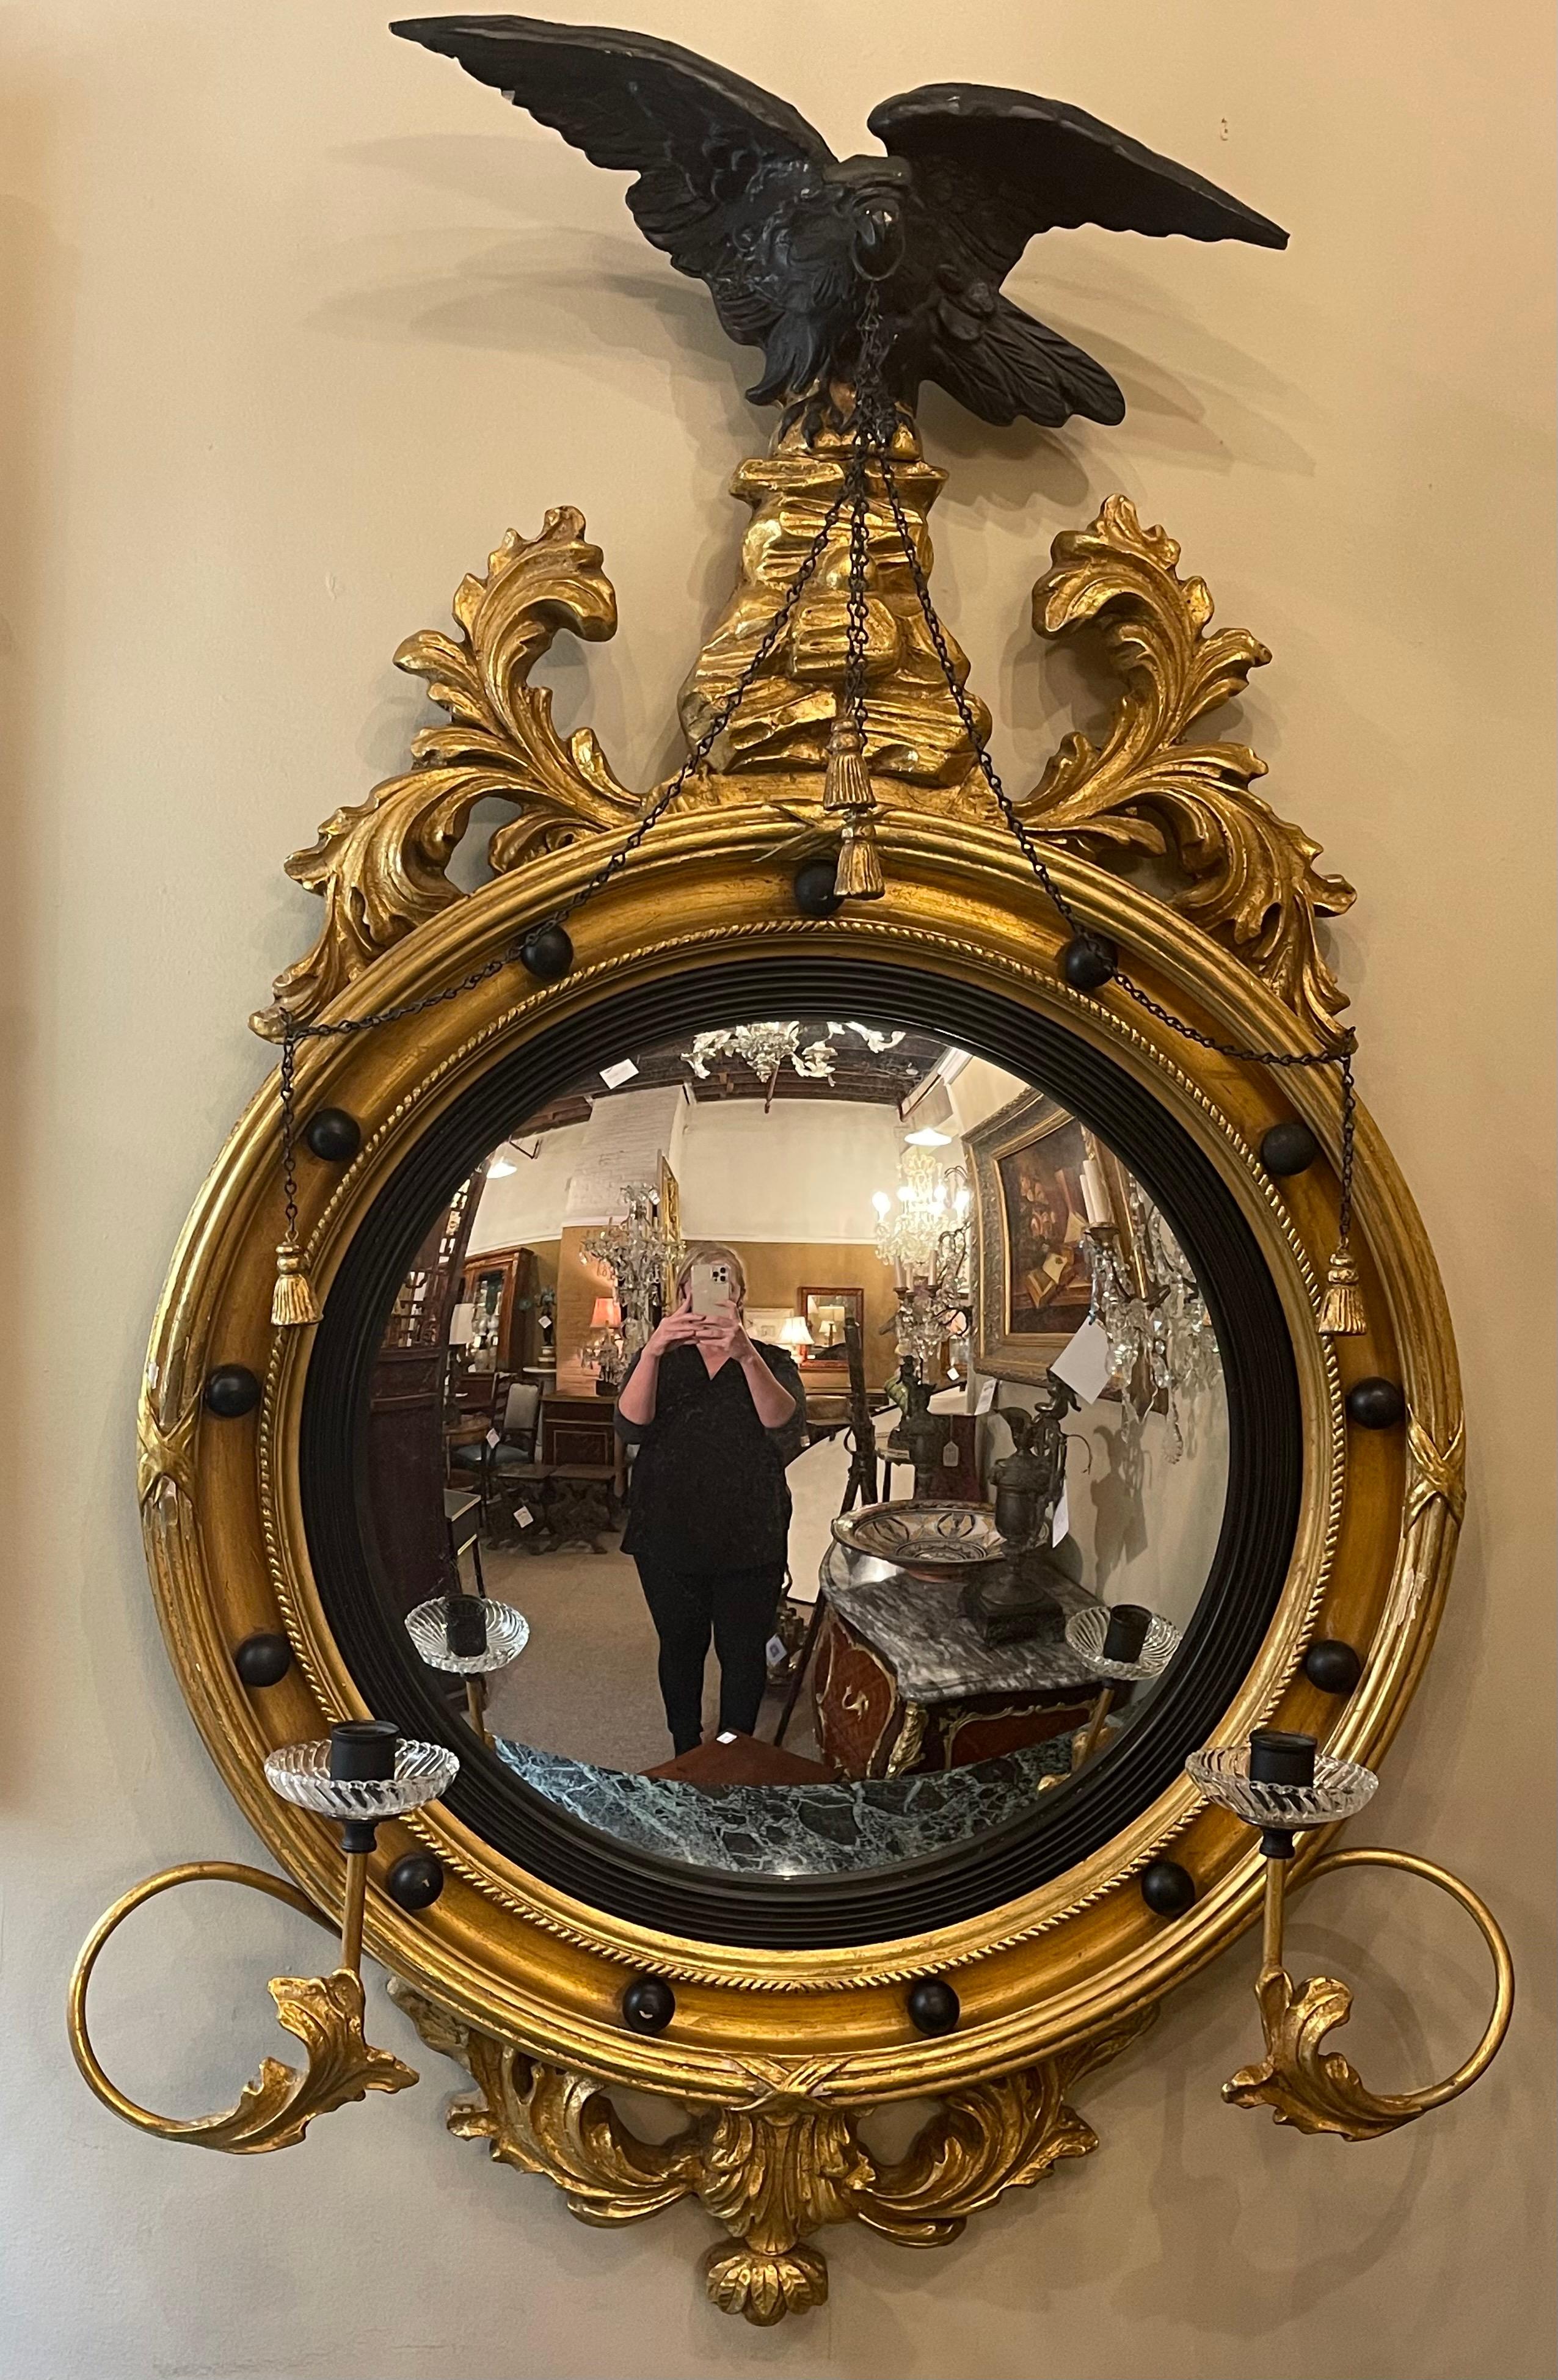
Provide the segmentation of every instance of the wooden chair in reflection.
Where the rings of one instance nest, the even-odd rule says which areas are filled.
[[[490,1536],[512,1534],[512,1507],[529,1488],[540,1488],[550,1467],[536,1462],[536,1441],[542,1404],[542,1389],[534,1382],[519,1381],[507,1388],[501,1420],[490,1419],[478,1438],[450,1446],[447,1456],[450,1474],[457,1482],[474,1488],[479,1498],[482,1525]],[[500,1509],[504,1516],[501,1526],[494,1528],[494,1520]]]

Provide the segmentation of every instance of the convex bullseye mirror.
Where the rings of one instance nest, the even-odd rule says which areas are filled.
[[[730,595],[680,693],[688,759],[663,784],[634,793],[587,729],[561,737],[533,672],[558,635],[610,638],[616,599],[578,511],[507,534],[396,658],[437,707],[403,771],[330,816],[286,871],[323,900],[321,933],[253,1021],[281,1060],[216,1161],[172,1266],[141,1398],[141,1498],[151,1572],[173,1660],[213,1756],[285,1875],[199,1862],[138,1886],[92,1935],[72,1989],[72,2041],[93,2089],[142,2130],[239,2151],[295,2144],[315,2115],[416,2078],[365,2038],[364,1949],[430,2046],[472,2080],[450,2123],[611,2225],[696,2194],[727,2232],[705,2275],[715,2302],[765,2324],[827,2294],[816,2230],[849,2218],[918,2245],[1097,2142],[1070,2095],[1145,2031],[1162,1996],[1266,1913],[1259,2001],[1267,2056],[1225,2092],[1302,2129],[1369,2138],[1468,2086],[1508,2022],[1508,1954],[1470,1888],[1408,1854],[1328,1847],[1367,1794],[1432,1639],[1463,1508],[1464,1419],[1439,1276],[1407,1191],[1354,1087],[1354,1045],[1322,930],[1356,896],[1252,785],[1263,765],[1214,715],[1270,657],[1122,496],[1056,529],[1032,596],[1038,634],[1089,642],[1115,687],[1108,718],[1067,737],[1029,791],[1004,784],[966,657],[934,605],[929,517],[944,476],[921,449],[913,405],[929,377],[985,419],[1118,419],[1125,400],[1102,369],[998,294],[1030,236],[1062,222],[1282,246],[1265,216],[1077,110],[1008,91],[938,85],[873,113],[884,156],[837,162],[793,109],[671,44],[518,18],[399,25],[635,181],[636,220],[766,360],[757,397],[785,400],[773,443],[735,476],[749,517]],[[90,2046],[86,1982],[116,1926],[155,1894],[192,1879],[249,1883],[342,1928],[337,1968],[271,1986],[307,2070],[276,2068],[226,2116],[175,2124],[123,2099]],[[1348,1995],[1282,1966],[1284,1891],[1346,1862],[1394,1865],[1450,1889],[1493,1948],[1497,2005],[1483,2044],[1446,2084],[1382,2100],[1321,2046]],[[861,2140],[868,2109],[907,2097],[936,2105],[900,2158]],[[476,892],[447,868],[481,802],[505,805]],[[687,2121],[652,2143],[630,2131],[613,2087],[665,2094]]]

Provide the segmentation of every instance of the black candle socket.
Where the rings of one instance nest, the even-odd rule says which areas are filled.
[[[311,1154],[323,1161],[335,1164],[349,1163],[360,1150],[362,1139],[361,1128],[354,1115],[340,1108],[327,1107],[316,1111],[308,1121],[303,1135],[304,1143]]]
[[[960,2016],[960,1999],[955,1988],[941,1978],[924,1978],[915,1983],[907,1994],[906,2006],[911,2022],[919,2032],[931,2037],[948,2034],[956,2028]]]
[[[1248,1774],[1252,1782],[1301,1789],[1312,1788],[1315,1781],[1317,1743],[1313,1736],[1274,1730],[1258,1730],[1250,1736]]]
[[[263,1689],[278,1683],[289,1671],[293,1658],[290,1645],[285,1635],[267,1632],[251,1634],[237,1646],[233,1656],[235,1669],[242,1683],[250,1689]]]
[[[625,2022],[633,2030],[651,2034],[661,2033],[668,2026],[676,2012],[676,1999],[671,1986],[662,1978],[643,1975],[628,1985],[622,1997],[621,2007]]]
[[[445,1608],[445,1640],[449,1655],[462,1658],[474,1658],[484,1655],[488,1648],[488,1618],[485,1606],[481,1597],[458,1595],[447,1598]]]
[[[1146,1608],[1128,1604],[1118,1604],[1112,1609],[1102,1651],[1103,1658],[1125,1664],[1134,1664],[1138,1661],[1150,1626],[1152,1615]]]
[[[331,1729],[328,1774],[338,1781],[385,1781],[395,1777],[400,1735],[395,1723],[387,1721],[341,1722]]]

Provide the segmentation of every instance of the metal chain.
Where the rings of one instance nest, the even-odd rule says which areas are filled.
[[[1088,929],[1056,884],[1039,846],[1005,789],[987,748],[971,705],[957,676],[900,495],[890,454],[878,427],[869,441],[914,585],[927,631],[979,768],[1007,826],[1049,900],[1074,936],[1087,936]],[[1214,1054],[1279,1069],[1308,1070],[1334,1065],[1340,1069],[1341,1096],[1339,1240],[1345,1245],[1350,1228],[1355,1153],[1357,1101],[1352,1062],[1357,1047],[1357,1034],[1348,1027],[1336,1049],[1319,1052],[1279,1052],[1219,1041],[1181,1019],[1148,994],[1126,971],[1115,966],[1111,978],[1134,1003],[1176,1035]]]
[[[847,475],[829,504],[818,529],[769,625],[728,695],[721,702],[684,763],[653,801],[627,839],[549,922],[560,926],[620,871],[708,757],[786,630],[802,592],[813,577],[851,493]],[[334,1023],[301,1022],[284,1013],[278,1088],[281,1115],[283,1181],[287,1239],[296,1240],[298,1219],[296,1160],[296,1070],[299,1044],[307,1040],[343,1038],[415,1016],[466,995],[521,958],[523,943],[516,943],[450,986],[413,1001]]]
[[[767,628],[746,665],[683,762],[621,844],[547,923],[561,927],[622,870],[709,756],[790,624],[801,594],[814,576],[846,504],[850,506],[845,668],[840,706],[865,739],[868,613],[870,466],[874,459],[911,577],[924,624],[969,746],[1000,814],[1044,892],[1073,936],[1086,936],[1088,929],[1054,881],[1039,845],[1003,784],[954,663],[900,495],[891,455],[897,413],[884,383],[878,292],[872,284],[865,297],[854,397],[853,446],[844,478]],[[279,1079],[286,1237],[295,1241],[298,1223],[295,1095],[298,1050],[304,1040],[342,1038],[415,1016],[466,995],[522,957],[519,942],[439,991],[359,1017],[329,1023],[304,1023],[284,1014]],[[1134,1003],[1173,1032],[1214,1054],[1277,1068],[1340,1067],[1341,1094],[1340,1241],[1346,1244],[1352,1207],[1357,1103],[1353,1067],[1357,1034],[1348,1029],[1335,1051],[1288,1054],[1221,1042],[1176,1017],[1117,967],[1111,978]]]

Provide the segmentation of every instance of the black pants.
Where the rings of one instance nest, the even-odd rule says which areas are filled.
[[[783,1562],[728,1572],[686,1572],[649,1557],[635,1557],[644,1594],[659,1639],[658,1678],[676,1753],[689,1751],[701,1742],[703,1675],[712,1633],[720,1666],[719,1730],[754,1733],[766,1681],[766,1643],[772,1633],[785,1573]]]

